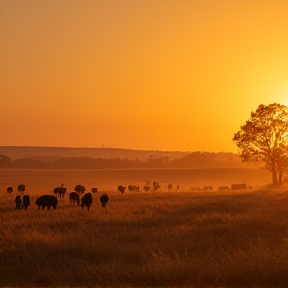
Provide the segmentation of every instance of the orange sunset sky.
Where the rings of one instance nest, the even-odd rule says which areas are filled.
[[[0,0],[0,6],[0,145],[25,146],[94,147],[108,147],[150,150],[229,152],[237,152],[237,147],[231,139],[260,104],[280,103],[288,106],[288,0],[85,0]]]

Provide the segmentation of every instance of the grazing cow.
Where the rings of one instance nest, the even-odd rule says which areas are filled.
[[[241,185],[241,190],[243,190],[247,189],[247,185],[244,183],[239,184]]]
[[[76,185],[74,189],[74,191],[78,193],[78,195],[83,195],[81,194],[85,193],[86,189],[83,185]]]
[[[124,187],[120,185],[118,187],[118,191],[119,191],[122,193],[120,194],[124,194],[126,187]]]
[[[168,191],[171,191],[172,189],[172,184],[168,184]]]
[[[13,191],[13,187],[8,187],[7,190],[8,193],[12,193]]]
[[[151,191],[151,187],[146,185],[144,186],[143,187],[143,191],[147,192]]]
[[[54,210],[55,209],[56,209],[58,202],[57,198],[55,196],[51,195],[43,195],[36,199],[36,202],[35,202],[39,210],[42,206],[42,209],[43,211],[46,206],[48,211],[49,209],[50,211],[50,206],[52,206]]]
[[[17,190],[18,188],[18,192],[25,192],[25,185],[23,184],[19,184],[21,185],[18,185]]]
[[[71,204],[72,202],[74,206],[75,204],[76,201],[79,207],[80,201],[79,196],[77,192],[72,192],[69,194],[69,199]]]
[[[231,190],[235,191],[239,190],[243,190],[247,189],[247,185],[243,183],[239,184],[232,184],[231,186]]]
[[[101,194],[100,200],[102,207],[106,207],[106,205],[109,200],[109,198],[107,194],[103,194],[102,196]]]
[[[97,193],[98,191],[98,189],[96,188],[92,188],[91,191],[93,193]]]
[[[221,186],[217,189],[219,190],[224,191],[230,191],[230,187],[228,186]]]
[[[62,187],[58,187],[54,188],[53,192],[56,196],[56,198],[59,193],[59,198],[64,198],[64,196],[66,192],[67,189],[65,187],[61,186]]]
[[[140,187],[139,186],[129,185],[128,188],[129,191],[139,192],[140,191]]]
[[[88,193],[84,194],[81,198],[81,205],[82,211],[84,207],[87,206],[88,212],[89,212],[90,207],[92,203],[92,195],[91,193]]]

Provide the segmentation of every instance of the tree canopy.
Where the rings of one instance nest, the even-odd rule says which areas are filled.
[[[277,103],[274,103],[266,106],[262,104],[258,106],[257,110],[255,112],[251,112],[251,116],[241,128],[238,132],[234,134],[233,140],[240,149],[241,153],[240,155],[244,162],[254,162],[263,163],[264,168],[271,172],[272,176],[272,181],[274,185],[278,184],[282,184],[283,175],[286,171],[288,166],[287,139],[288,141],[288,107]]]

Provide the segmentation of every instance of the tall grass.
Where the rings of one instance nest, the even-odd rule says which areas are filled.
[[[67,196],[60,201],[56,210],[45,211],[39,210],[35,204],[36,194],[32,194],[33,201],[27,211],[15,210],[15,194],[1,193],[0,198],[0,286],[29,287],[161,287],[249,287],[288,287],[288,190],[268,190],[262,189],[243,192],[221,192],[217,191],[206,193],[178,192],[136,193],[128,192],[122,195],[114,191],[107,192],[110,198],[106,211],[102,208],[99,200],[101,193],[93,194],[93,203],[89,212],[69,203]]]

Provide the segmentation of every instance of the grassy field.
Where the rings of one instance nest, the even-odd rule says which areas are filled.
[[[163,190],[156,193],[148,192],[127,192],[122,195],[113,188],[116,184],[140,183],[139,171],[123,171],[122,177],[119,171],[110,171],[110,178],[103,171],[101,181],[94,171],[78,171],[6,170],[2,169],[0,179],[1,190],[0,199],[0,287],[288,287],[288,189],[269,190],[265,188],[249,190],[242,192],[191,192],[183,190],[179,192],[168,192]],[[88,188],[100,186],[99,192],[93,195],[93,203],[89,212],[70,204],[67,196],[60,200],[56,210],[38,210],[35,201],[38,195],[50,194],[54,187],[58,186],[63,182],[71,190],[77,184],[81,184]],[[15,197],[18,193],[7,194],[6,187],[13,186],[16,190],[17,184],[26,183],[27,192],[33,200],[27,211],[15,210]],[[106,210],[101,207],[99,199],[104,190],[110,197]],[[160,182],[169,182],[172,171],[166,171],[168,178],[154,179]],[[173,177],[190,182],[178,171],[179,175]],[[148,171],[143,171],[142,179],[151,180],[147,176]],[[112,180],[105,186],[108,178]]]
[[[69,191],[74,191],[75,185],[80,184],[85,186],[88,191],[94,186],[103,191],[112,191],[117,190],[118,185],[128,186],[130,184],[140,186],[146,185],[146,181],[149,181],[151,185],[153,181],[159,182],[161,186],[161,191],[166,191],[169,182],[175,187],[180,184],[180,191],[188,191],[191,186],[198,186],[202,187],[206,185],[212,185],[215,189],[220,186],[230,185],[233,183],[244,183],[255,186],[262,186],[271,182],[271,176],[267,171],[255,169],[244,169],[236,168],[234,169],[164,169],[112,170],[43,170],[45,169],[32,170],[0,169],[0,192],[5,193],[8,186],[16,187],[20,184],[26,184],[27,192],[31,194],[36,194],[51,193],[54,188],[64,184]]]

